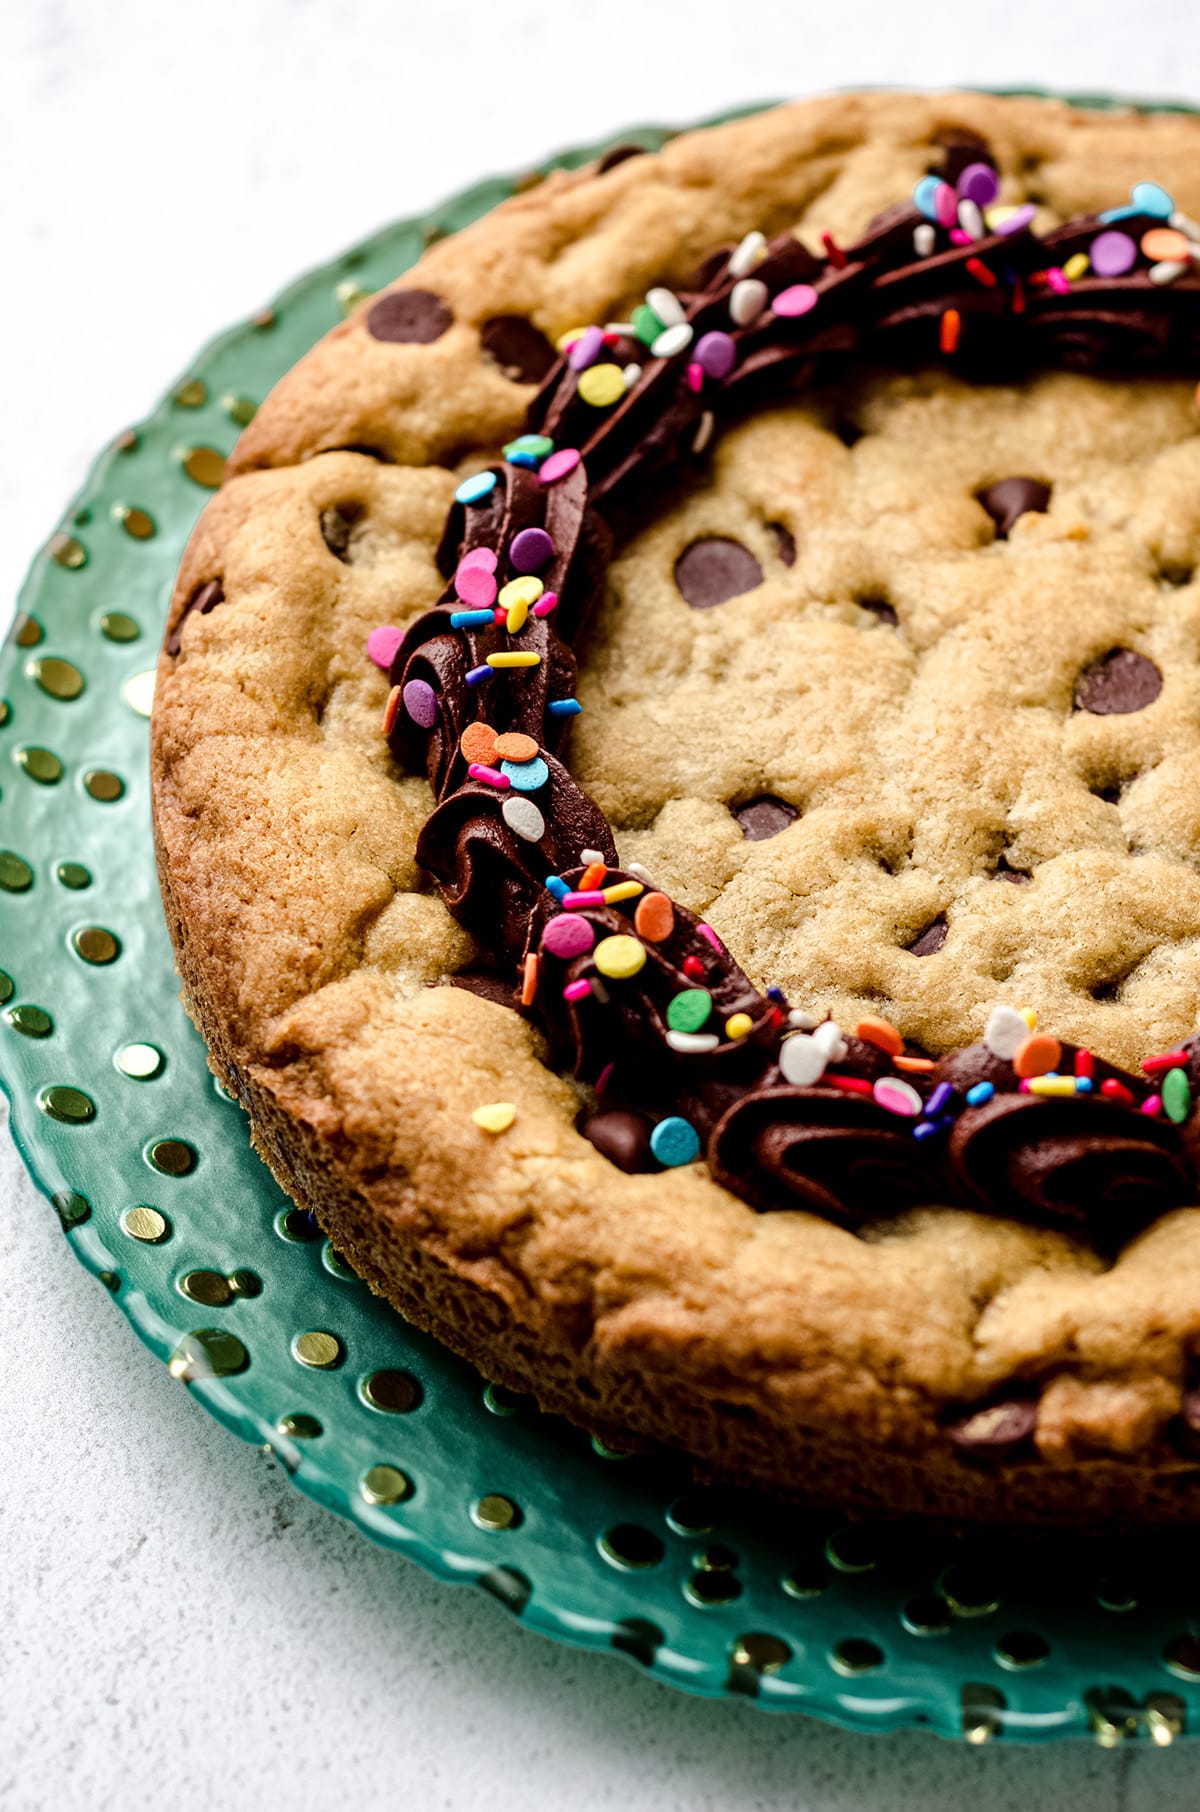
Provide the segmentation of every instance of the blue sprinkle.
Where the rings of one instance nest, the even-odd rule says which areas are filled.
[[[924,1107],[924,1115],[931,1120],[938,1117],[951,1100],[954,1091],[951,1084],[943,1081],[938,1084],[932,1092]]]
[[[966,1091],[966,1100],[969,1106],[980,1106],[992,1098],[995,1092],[994,1084],[989,1081],[981,1081]]]
[[[466,672],[465,678],[468,685],[476,686],[490,678],[494,670],[487,663]]]
[[[1158,218],[1168,220],[1175,210],[1175,204],[1171,196],[1158,184],[1148,181],[1141,181],[1133,186],[1131,193],[1131,201],[1136,211]]]
[[[462,482],[455,491],[456,500],[460,503],[466,505],[478,502],[491,493],[497,484],[496,474],[491,471],[484,471],[473,476]]]
[[[526,449],[518,449],[506,452],[507,461],[510,465],[532,469],[536,469],[540,463],[537,454]]]
[[[566,882],[556,875],[551,875],[546,878],[544,885],[556,900],[561,902],[571,890]]]
[[[941,186],[940,178],[927,176],[918,182],[913,192],[913,201],[918,209],[926,219],[936,224],[937,218],[935,199],[938,190]]]
[[[1126,205],[1105,211],[1098,216],[1099,223],[1106,225],[1114,224],[1136,217],[1144,211],[1132,206]]]
[[[572,716],[582,713],[582,707],[577,699],[570,698],[562,700],[549,702],[547,708],[550,715],[560,717]]]
[[[509,779],[511,787],[519,792],[528,793],[536,792],[546,785],[549,777],[549,771],[546,762],[539,756],[524,762],[501,760],[501,771]]]
[[[778,1005],[783,1006],[787,1006],[787,998],[782,988],[776,985],[772,985],[767,988],[766,992],[768,998]]]
[[[1075,1078],[1076,1093],[1089,1093],[1093,1091],[1094,1087],[1094,1083],[1093,1078],[1085,1076],[1080,1076]]]
[[[455,628],[468,628],[494,625],[495,619],[492,609],[470,609],[451,612],[450,625]]]
[[[940,1124],[929,1120],[921,1120],[913,1126],[913,1136],[915,1140],[923,1141],[936,1136],[940,1129]]]
[[[650,1135],[650,1145],[652,1153],[659,1163],[670,1169],[693,1162],[700,1154],[701,1144],[697,1131],[688,1120],[678,1116],[671,1116],[658,1123]]]

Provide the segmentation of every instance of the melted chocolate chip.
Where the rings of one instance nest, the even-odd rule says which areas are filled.
[[[938,134],[936,141],[942,152],[941,158],[931,165],[929,173],[939,176],[954,187],[965,170],[972,164],[984,163],[996,168],[996,159],[985,139],[966,129],[954,127],[946,129]]]
[[[480,332],[482,349],[510,381],[525,384],[540,383],[555,362],[557,355],[554,347],[535,325],[523,316],[504,315],[491,318],[483,323]]]
[[[483,971],[463,971],[450,977],[451,985],[465,990],[501,1006],[516,1009],[518,1002],[512,983],[499,976]]]
[[[766,525],[776,540],[778,554],[782,564],[790,568],[794,565],[796,557],[796,542],[790,530],[781,522],[771,522]]]
[[[676,561],[675,582],[686,602],[694,609],[712,608],[752,590],[763,582],[761,564],[741,542],[723,537],[708,537],[692,543]]]
[[[1030,883],[1032,879],[1030,871],[1022,870],[1010,864],[1005,854],[1000,855],[994,875],[995,879],[1017,885],[1024,885]]]
[[[774,796],[764,795],[737,809],[734,814],[746,840],[755,841],[766,840],[780,833],[800,816],[797,808]]]
[[[884,599],[876,597],[858,599],[859,607],[876,617],[880,623],[890,626],[896,626],[899,620],[897,613],[892,605]]]
[[[928,925],[908,947],[909,952],[919,957],[931,955],[941,950],[946,940],[948,928],[945,917],[939,916]]]
[[[608,1109],[592,1115],[582,1123],[580,1130],[599,1152],[627,1173],[646,1172],[657,1168],[650,1149],[651,1122],[644,1116],[632,1110]]]
[[[349,503],[329,508],[322,512],[320,522],[322,536],[330,552],[343,563],[352,563],[349,548],[351,530],[362,514],[362,505]]]
[[[164,652],[172,658],[180,653],[182,633],[185,621],[190,614],[207,614],[225,599],[222,583],[218,580],[210,580],[198,588],[185,605],[177,623],[164,642]]]
[[[947,1430],[951,1442],[961,1453],[985,1459],[1003,1460],[1031,1441],[1037,1426],[1037,1403],[1027,1398],[1013,1398],[973,1410],[950,1423]]]
[[[433,343],[444,334],[453,322],[453,315],[447,303],[436,293],[422,289],[402,289],[388,292],[376,300],[367,311],[366,326],[373,337],[380,341],[425,344]]]
[[[994,522],[997,539],[1006,539],[1019,518],[1027,512],[1044,513],[1051,498],[1051,487],[1041,481],[1027,477],[1011,477],[999,481],[978,494],[978,500]]]
[[[597,164],[597,174],[602,174],[634,157],[646,154],[646,148],[636,144],[627,143],[618,145],[607,151]]]
[[[1162,688],[1162,676],[1156,665],[1146,657],[1128,649],[1114,649],[1082,673],[1076,687],[1074,707],[1097,715],[1128,714],[1146,708],[1158,698]]]

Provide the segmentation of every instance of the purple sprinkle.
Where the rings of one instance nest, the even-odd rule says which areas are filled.
[[[413,679],[404,686],[402,696],[405,710],[414,723],[424,730],[432,729],[439,715],[439,703],[436,693],[429,683],[421,679]]]
[[[514,571],[520,574],[534,574],[542,570],[554,556],[555,550],[553,540],[545,530],[539,527],[531,527],[521,530],[514,538],[509,549],[509,560]]]
[[[594,363],[602,351],[604,342],[602,330],[598,326],[588,325],[572,346],[568,354],[568,365],[576,372],[582,371]]]
[[[1032,223],[1036,214],[1036,207],[1032,204],[1021,204],[1013,213],[994,225],[993,230],[1000,236],[1011,236],[1024,230]]]
[[[927,1118],[933,1119],[940,1115],[951,1099],[953,1092],[952,1086],[948,1083],[943,1081],[938,1084],[932,1092],[925,1105],[924,1112]]]
[[[493,669],[486,663],[468,671],[465,676],[466,683],[471,686],[476,686],[492,677]]]
[[[700,365],[706,376],[715,380],[722,380],[730,373],[736,361],[736,344],[730,335],[721,331],[711,331],[702,336],[694,349],[695,362]]]
[[[543,932],[542,940],[543,948],[552,955],[564,960],[569,960],[587,953],[594,947],[595,934],[589,921],[579,916],[564,913],[555,916],[548,921]]]
[[[1089,253],[1092,269],[1098,275],[1104,277],[1118,277],[1130,270],[1137,259],[1137,245],[1130,236],[1120,231],[1111,230],[1100,234],[1091,243]]]
[[[367,643],[367,651],[370,659],[380,668],[385,671],[389,670],[403,639],[403,631],[391,626],[380,626],[370,632]]]
[[[999,192],[999,181],[995,170],[988,164],[977,162],[966,166],[958,181],[957,190],[960,197],[971,201],[982,208],[991,205],[996,199]]]

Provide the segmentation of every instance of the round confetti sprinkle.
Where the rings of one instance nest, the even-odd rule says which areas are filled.
[[[1092,267],[1096,274],[1103,277],[1118,277],[1129,271],[1137,260],[1137,246],[1129,234],[1116,230],[1109,230],[1100,234],[1091,242],[1089,253]]]
[[[315,1330],[300,1334],[293,1340],[292,1351],[298,1362],[313,1369],[332,1370],[342,1359],[343,1349],[337,1337],[327,1331]]]
[[[646,961],[646,951],[640,940],[631,936],[619,934],[602,938],[595,948],[594,959],[596,967],[602,975],[615,980],[628,979],[640,972]]]
[[[583,401],[594,407],[608,407],[624,395],[626,387],[622,369],[616,365],[608,362],[591,366],[580,375],[578,386],[578,394]]]
[[[30,662],[27,671],[42,690],[55,699],[65,702],[73,700],[83,692],[85,682],[82,674],[74,664],[58,657],[45,656]]]
[[[984,1030],[984,1044],[991,1054],[1001,1059],[1010,1061],[1029,1036],[1030,1028],[1023,1016],[1012,1007],[1000,1004],[991,1010]]]
[[[29,777],[40,784],[49,785],[57,783],[64,771],[62,762],[52,751],[38,747],[28,747],[16,751],[16,763]]]
[[[542,935],[542,946],[551,955],[562,960],[571,960],[592,951],[595,941],[595,934],[589,921],[581,914],[568,912],[556,915],[548,921]]]
[[[469,563],[464,561],[457,570],[454,583],[457,596],[464,603],[476,609],[489,609],[496,603],[497,587],[494,571],[479,563]]]
[[[167,1218],[156,1208],[146,1205],[138,1205],[125,1210],[120,1218],[120,1226],[126,1235],[140,1242],[154,1244],[161,1243],[169,1236],[171,1229]]]
[[[709,1019],[712,1009],[711,995],[705,989],[689,989],[675,995],[668,1004],[666,1014],[667,1025],[674,1031],[685,1033],[699,1032]]]
[[[533,800],[522,796],[511,796],[506,798],[501,808],[502,818],[514,834],[529,842],[538,843],[545,834],[546,827],[543,815]]]
[[[477,503],[492,493],[497,483],[496,473],[490,471],[484,471],[465,480],[456,488],[455,497],[460,504],[469,505]]]
[[[419,727],[427,730],[433,728],[439,716],[439,703],[437,695],[429,683],[421,679],[413,679],[403,686],[403,703],[408,716]]]
[[[761,314],[767,303],[769,294],[766,284],[760,278],[746,277],[735,284],[729,299],[730,316],[735,325],[748,326]]]
[[[999,179],[996,171],[988,164],[977,162],[967,166],[958,178],[957,191],[960,197],[970,200],[981,208],[989,207],[996,199],[999,193]]]
[[[721,331],[710,331],[702,336],[697,343],[694,356],[705,376],[717,381],[724,379],[732,370],[736,361],[736,344],[730,335]]]
[[[89,771],[84,775],[83,784],[90,797],[102,803],[111,803],[120,799],[124,792],[124,783],[117,775],[107,770],[95,769]]]
[[[509,549],[509,561],[514,571],[520,574],[534,574],[540,572],[554,557],[555,549],[553,540],[545,530],[539,527],[522,529],[514,538]]]
[[[779,1065],[783,1080],[794,1087],[810,1087],[821,1079],[829,1059],[829,1054],[823,1045],[806,1032],[797,1032],[786,1038],[780,1048]]]
[[[635,911],[635,928],[640,938],[653,943],[660,943],[670,937],[674,929],[674,909],[670,898],[661,892],[651,891],[641,898]]]
[[[1017,1048],[1012,1057],[1014,1071],[1021,1078],[1036,1078],[1056,1069],[1062,1057],[1061,1045],[1057,1039],[1046,1034],[1030,1033]]]
[[[547,784],[549,777],[549,770],[545,761],[539,756],[524,762],[501,760],[501,771],[516,791],[527,793],[535,793]]]
[[[699,1134],[689,1121],[679,1116],[671,1116],[656,1124],[650,1135],[651,1152],[656,1160],[665,1167],[674,1168],[693,1162],[700,1155],[701,1145]]]
[[[726,1021],[724,1030],[727,1039],[735,1041],[745,1038],[753,1029],[753,1021],[750,1015],[744,1012],[732,1014]]]
[[[1175,210],[1174,200],[1167,191],[1158,184],[1150,181],[1140,181],[1132,187],[1130,198],[1132,206],[1139,212],[1167,220],[1171,217]]]
[[[873,1097],[877,1104],[891,1112],[910,1117],[919,1115],[922,1107],[922,1098],[916,1089],[909,1083],[900,1078],[884,1076],[877,1079],[873,1087]]]
[[[1141,239],[1140,248],[1144,256],[1153,262],[1163,260],[1188,262],[1191,256],[1191,244],[1184,234],[1172,228],[1154,228],[1146,232]]]
[[[371,631],[367,641],[368,656],[375,665],[385,672],[389,670],[403,640],[403,632],[394,626],[382,625]]]
[[[1186,1072],[1181,1068],[1172,1068],[1162,1077],[1161,1090],[1163,1110],[1169,1120],[1176,1124],[1182,1124],[1188,1119],[1191,1109],[1191,1093]]]
[[[586,327],[573,341],[567,355],[568,366],[574,371],[582,373],[594,365],[604,348],[604,336],[601,328],[593,324]]]
[[[474,1110],[471,1117],[476,1126],[487,1133],[495,1135],[505,1132],[514,1124],[516,1117],[516,1107],[512,1104],[504,1101],[482,1105]]]
[[[811,285],[797,284],[784,289],[771,300],[771,308],[775,315],[784,318],[798,318],[812,311],[818,302],[818,293]]]
[[[496,732],[489,726],[480,721],[467,726],[460,738],[460,748],[464,758],[470,763],[489,765],[495,755],[497,740]]]
[[[114,1060],[117,1068],[130,1079],[149,1080],[160,1074],[164,1067],[165,1060],[162,1052],[156,1047],[147,1043],[130,1043],[118,1051]]]
[[[540,481],[546,484],[554,483],[568,476],[580,463],[581,455],[577,448],[563,448],[551,454],[542,465],[538,474]]]
[[[667,326],[653,341],[650,349],[653,357],[667,359],[676,356],[688,348],[693,338],[693,329],[687,322],[678,322]]]

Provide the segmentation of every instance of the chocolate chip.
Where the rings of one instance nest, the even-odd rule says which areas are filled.
[[[645,1172],[657,1168],[651,1154],[650,1141],[651,1124],[646,1117],[632,1110],[608,1109],[592,1115],[582,1123],[580,1130],[599,1152],[627,1173]]]
[[[758,561],[746,547],[738,541],[723,537],[708,537],[692,543],[677,560],[675,568],[675,583],[687,603],[695,609],[713,608],[762,584],[763,574]]]
[[[774,796],[764,795],[737,809],[734,814],[746,840],[755,841],[765,840],[779,834],[801,815],[795,807]]]
[[[948,927],[945,917],[939,916],[928,925],[908,947],[909,952],[919,957],[934,954],[941,950],[946,940]]]
[[[858,599],[859,607],[875,616],[879,622],[889,626],[896,626],[899,620],[895,609],[887,600],[877,597]]]
[[[329,508],[322,512],[320,522],[322,536],[330,552],[343,563],[350,563],[349,545],[352,528],[362,514],[362,505],[348,503]]]
[[[1162,688],[1162,676],[1156,665],[1146,657],[1128,649],[1114,649],[1082,673],[1076,686],[1075,707],[1097,715],[1128,714],[1145,708],[1157,700]]]
[[[555,362],[557,355],[554,347],[535,325],[522,315],[504,315],[489,318],[479,330],[483,352],[498,365],[505,376],[514,382],[526,384],[539,383]]]
[[[597,164],[597,174],[602,174],[634,157],[646,154],[646,148],[636,144],[627,143],[617,145],[604,154]]]
[[[222,583],[218,580],[211,580],[200,586],[186,603],[177,623],[164,642],[164,652],[172,658],[180,653],[182,633],[185,621],[190,614],[207,614],[225,599]]]
[[[1051,487],[1041,481],[1027,477],[1012,477],[999,481],[976,495],[978,500],[994,521],[997,539],[1006,539],[1019,518],[1027,512],[1045,513],[1051,496]]]
[[[966,129],[950,127],[937,134],[936,142],[942,151],[940,159],[930,167],[930,173],[938,176],[954,187],[965,170],[974,163],[984,163],[996,168],[996,157],[984,138]]]
[[[834,425],[834,431],[837,437],[847,449],[851,449],[865,436],[865,431],[854,422],[847,418],[840,418]]]
[[[1030,883],[1032,878],[1030,871],[1022,870],[1010,864],[1006,855],[1002,853],[998,861],[994,875],[995,879],[1017,885],[1022,885]]]
[[[767,527],[776,540],[778,554],[782,563],[789,568],[794,565],[796,557],[796,543],[793,535],[782,522],[769,522]]]
[[[517,1005],[517,997],[511,982],[488,972],[478,971],[463,971],[450,977],[452,986],[461,988],[496,1004],[515,1009]]]
[[[1037,1403],[1027,1398],[1015,1398],[976,1409],[951,1422],[947,1430],[950,1440],[960,1452],[982,1458],[1004,1459],[1031,1440],[1037,1425]]]
[[[366,325],[372,336],[379,341],[428,344],[440,338],[453,323],[453,315],[447,303],[436,293],[422,289],[403,289],[387,292],[371,305],[366,316]]]

